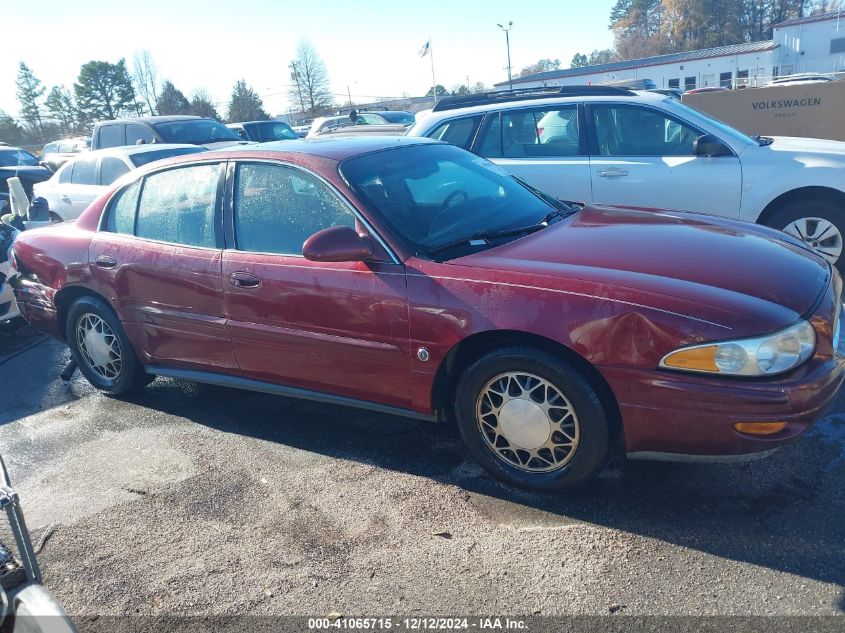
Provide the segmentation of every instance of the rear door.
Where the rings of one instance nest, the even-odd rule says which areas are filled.
[[[78,158],[64,168],[58,180],[57,186],[48,200],[49,209],[66,221],[76,219],[82,212],[104,189],[97,184],[98,162],[96,158]]]
[[[709,213],[735,218],[739,216],[742,185],[742,169],[737,155],[708,157],[696,156],[693,151],[694,140],[704,132],[669,114],[648,105],[607,103],[587,106],[591,143],[590,166],[594,203],[602,204],[673,209]]]
[[[580,107],[574,104],[512,109],[488,115],[475,139],[472,151],[489,159],[539,189],[561,200],[580,202],[591,201],[590,176],[590,166],[585,135],[583,131],[583,113]]]
[[[368,262],[311,262],[302,256],[303,241],[321,229],[341,225],[366,230],[359,217],[334,188],[314,174],[297,167],[269,162],[240,162],[231,177],[232,248],[224,252],[223,275],[230,332],[239,365],[249,378],[399,407],[409,407],[410,354],[407,294],[404,267],[385,250]]]
[[[89,262],[92,273],[117,309],[125,328],[144,364],[225,371],[235,369],[236,365],[225,323],[225,310],[221,277],[223,243],[221,202],[225,163],[218,161],[172,167],[154,172],[120,191],[110,203],[103,226],[95,235],[89,249]]]

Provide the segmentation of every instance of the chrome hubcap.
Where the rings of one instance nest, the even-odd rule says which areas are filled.
[[[476,413],[478,426],[487,444],[498,458],[515,467],[528,472],[549,472],[563,467],[573,456],[579,442],[579,425],[576,413],[568,399],[550,382],[533,374],[522,372],[507,372],[499,375],[490,380],[481,391],[477,400]]]
[[[808,217],[796,220],[785,227],[784,231],[802,240],[810,246],[819,254],[831,263],[836,263],[842,253],[843,245],[843,239],[841,233],[834,224],[825,219],[813,217]]]
[[[122,364],[122,358],[120,344],[114,333],[105,321],[95,314],[86,313],[78,321],[76,332],[76,340],[80,354],[90,369],[101,378],[108,380],[113,380],[119,375]]]

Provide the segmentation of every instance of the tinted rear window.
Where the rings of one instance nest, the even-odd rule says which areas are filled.
[[[225,141],[238,141],[242,140],[238,134],[213,119],[187,119],[154,124],[154,127],[164,142],[169,143],[204,144]]]

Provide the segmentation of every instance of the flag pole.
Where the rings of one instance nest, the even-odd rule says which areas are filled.
[[[434,103],[437,104],[437,96],[435,75],[433,57],[433,47],[431,43],[431,39],[429,36],[429,54],[431,63],[431,67],[433,87]]]

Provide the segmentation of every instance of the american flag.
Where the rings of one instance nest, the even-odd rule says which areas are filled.
[[[426,56],[430,51],[430,41],[426,41],[419,51],[419,54],[421,58]]]

